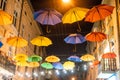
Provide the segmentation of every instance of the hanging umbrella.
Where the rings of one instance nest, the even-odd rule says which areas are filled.
[[[52,44],[52,41],[48,38],[43,36],[39,36],[31,40],[31,42],[33,45],[42,46],[48,46]]]
[[[17,64],[15,65],[22,66],[28,66],[28,63],[25,61],[20,61],[15,63]]]
[[[59,70],[63,69],[63,65],[59,62],[54,62],[56,63],[52,63],[52,64],[55,69],[59,69]]]
[[[50,62],[59,62],[60,60],[60,58],[56,56],[52,55],[47,57],[46,56],[45,61]]]
[[[102,58],[116,58],[118,56],[113,52],[109,52],[104,54],[103,53]]]
[[[96,60],[94,62],[93,60],[93,65],[96,66],[96,65],[100,64],[100,61]]]
[[[46,9],[41,9],[38,11],[34,13],[34,18],[35,20],[43,25],[50,25],[55,25],[61,22],[62,14],[55,10],[56,9],[44,8]],[[48,27],[48,26],[47,27],[47,31],[49,34]]]
[[[102,41],[107,38],[106,34],[105,34],[101,32],[91,32],[89,33],[85,36],[86,41],[87,40],[93,42],[98,42]]]
[[[52,64],[47,62],[43,62],[41,65],[42,68],[49,69],[53,69],[53,65]]]
[[[13,59],[18,62],[21,61],[26,61],[28,57],[26,54],[22,53],[18,53],[18,55],[17,53]]]
[[[70,70],[74,68],[75,67],[75,63],[70,61],[65,61],[67,62],[64,62],[63,66],[65,70]]]
[[[71,34],[65,38],[64,41],[69,44],[74,44],[75,46],[75,52],[76,50],[76,44],[78,44],[82,43],[86,41],[84,37],[80,34]]]
[[[17,47],[23,47],[27,46],[28,42],[24,39],[22,37],[18,37],[17,36],[13,37],[7,38],[7,43],[12,46]]]
[[[114,7],[107,4],[101,4],[96,6],[95,6],[88,11],[85,18],[85,21],[92,22],[94,22],[105,19],[105,18],[111,14],[112,14]]]
[[[90,54],[88,54],[81,56],[81,58],[80,59],[84,61],[91,61],[95,60],[95,57],[94,56]]]
[[[69,10],[69,11],[65,13],[62,19],[63,24],[67,23],[71,24],[75,22],[77,22],[78,23],[78,27],[81,32],[81,30],[80,26],[78,22],[79,21],[81,21],[85,16],[88,11],[88,9],[84,8],[76,7]]]
[[[2,10],[0,10],[0,25],[7,25],[12,24],[13,18],[11,15],[6,12]]]
[[[28,67],[31,67],[36,68],[34,67],[39,67],[39,63],[37,62],[30,62],[29,64],[28,62]]]
[[[0,40],[0,49],[3,45],[3,44]]]
[[[37,55],[32,55],[30,56],[29,56],[27,61],[30,62],[37,62],[42,60],[42,57],[41,57]]]
[[[79,57],[74,55],[75,56],[71,56],[67,58],[69,60],[75,62],[81,62],[82,61]]]

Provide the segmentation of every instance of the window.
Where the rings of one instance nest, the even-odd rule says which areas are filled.
[[[22,31],[21,36],[25,35],[24,34],[24,25],[22,25]]]
[[[3,10],[5,10],[6,5],[7,1],[8,0],[1,0],[0,8]]]
[[[16,26],[17,14],[16,10],[15,12],[14,10],[13,21],[13,25]]]

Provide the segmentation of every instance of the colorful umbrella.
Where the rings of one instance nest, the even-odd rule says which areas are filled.
[[[0,10],[0,25],[5,25],[12,24],[13,18],[11,15],[6,12],[2,10]]]
[[[63,24],[67,23],[71,24],[75,22],[77,22],[83,19],[88,11],[88,9],[84,8],[76,7],[69,10],[69,11],[65,13],[62,19]],[[78,27],[80,31],[81,29],[79,23],[78,22]]]
[[[36,68],[34,67],[39,67],[39,63],[37,62],[30,62],[29,64],[28,62],[28,67],[31,67]]]
[[[0,49],[3,45],[3,44],[0,40]]]
[[[65,61],[67,62],[64,62],[63,66],[65,70],[70,70],[74,68],[75,67],[75,63],[70,61]]]
[[[50,62],[59,62],[60,60],[60,58],[56,56],[52,55],[47,57],[46,56],[45,61]]]
[[[59,69],[59,70],[63,69],[63,65],[59,62],[54,62],[56,63],[52,63],[52,64],[55,69]]]
[[[62,14],[57,11],[53,9],[47,8],[43,9],[41,9],[38,11],[34,13],[34,18],[35,20],[43,25],[51,25],[55,25],[61,22]],[[48,26],[47,27],[47,32],[50,32],[48,30]]]
[[[42,68],[49,69],[53,69],[53,65],[52,64],[47,62],[43,62],[41,65]]]
[[[19,53],[15,55],[14,60],[18,62],[21,61],[26,61],[28,57],[27,55],[22,53]]]
[[[52,44],[52,41],[48,38],[43,36],[39,36],[31,40],[31,42],[33,45],[42,46],[48,46]]]
[[[81,60],[86,61],[94,61],[95,59],[95,57],[94,56],[90,54],[86,54],[86,55],[81,56]]]
[[[28,63],[25,61],[20,61],[15,63],[17,64],[15,65],[22,66],[28,66]]]
[[[86,41],[84,37],[80,34],[71,34],[65,38],[64,41],[67,43],[72,44],[78,44],[82,43]],[[75,46],[75,52],[76,50],[76,45]]]
[[[88,11],[85,18],[85,21],[92,22],[94,22],[105,19],[105,18],[111,14],[112,14],[114,7],[107,4],[101,4],[96,6],[95,6]]]
[[[101,32],[92,32],[90,33],[89,33],[85,36],[86,40],[93,42],[97,42],[102,41],[107,38],[106,34],[105,34]]]
[[[29,56],[27,61],[30,62],[37,62],[42,60],[42,57],[41,57],[37,55],[32,55],[30,56]]]
[[[100,64],[100,61],[96,60],[92,62],[94,63],[93,64],[94,66]]]
[[[103,53],[102,58],[116,58],[118,56],[113,52],[109,52],[104,54]]]
[[[27,46],[28,42],[24,39],[21,37],[20,37],[14,36],[16,37],[11,37],[7,39],[7,43],[12,46],[17,47],[23,47]]]
[[[82,61],[79,57],[74,55],[75,56],[71,56],[67,58],[69,60],[75,62],[81,62]]]

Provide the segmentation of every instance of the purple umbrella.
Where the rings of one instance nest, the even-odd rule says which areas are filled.
[[[71,56],[67,58],[68,60],[76,62],[81,62],[82,60],[77,56]]]
[[[59,62],[56,62],[52,64],[55,69],[63,69],[63,65]]]
[[[65,38],[64,41],[69,44],[79,44],[85,42],[86,41],[84,37],[80,34],[71,34]],[[75,52],[76,50],[76,45],[75,46]]]
[[[55,25],[61,22],[62,16],[62,14],[57,11],[53,9],[47,8],[43,9],[41,9],[38,11],[34,13],[34,18],[35,20],[43,25],[47,25],[48,28],[48,25]],[[49,32],[48,29],[47,27],[47,31]]]

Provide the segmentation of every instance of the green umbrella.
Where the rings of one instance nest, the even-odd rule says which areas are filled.
[[[41,65],[42,68],[49,69],[53,69],[53,65],[52,64],[47,62],[43,62]]]
[[[42,60],[42,57],[41,57],[37,55],[32,55],[28,57],[28,62],[37,62]]]

